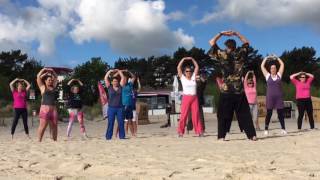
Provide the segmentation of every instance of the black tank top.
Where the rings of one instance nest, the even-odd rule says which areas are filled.
[[[56,105],[56,91],[54,90],[50,90],[46,89],[42,96],[42,103],[40,104],[45,105],[49,105],[51,106]]]

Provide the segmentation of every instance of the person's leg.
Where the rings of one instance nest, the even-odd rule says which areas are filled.
[[[40,142],[42,141],[45,130],[47,128],[48,122],[47,120],[40,118],[38,130],[38,141]]]
[[[297,122],[298,130],[301,130],[302,126],[302,121],[304,116],[305,108],[305,102],[304,104],[303,100],[299,100],[299,99],[297,100],[298,114],[299,112]]]
[[[109,107],[108,110],[108,119],[107,123],[108,123],[107,127],[106,136],[105,134],[106,140],[110,140],[112,138],[113,132],[114,123],[116,114],[117,114],[117,108]]]
[[[11,131],[12,139],[15,132],[16,127],[18,123],[18,121],[20,117],[21,113],[19,109],[16,109],[14,110],[15,114],[14,112],[14,117],[11,128]]]
[[[272,113],[273,109],[267,109],[267,114],[265,120],[265,130],[268,131],[269,125],[272,115]]]
[[[123,108],[117,108],[117,117],[119,132],[119,139],[125,139],[125,134],[124,123]]]
[[[125,129],[125,133],[128,134],[129,132],[129,127],[131,130],[130,121],[129,123],[129,118],[127,117],[129,112],[128,111],[128,106],[124,106],[123,111],[124,122],[125,124],[124,123]]]
[[[277,109],[278,118],[280,122],[281,126],[281,129],[285,130],[285,126],[284,115],[284,109]]]
[[[67,110],[69,111],[69,121],[67,129],[67,137],[70,137],[72,128],[74,121],[74,120],[76,116],[75,111],[72,109]]]
[[[256,132],[254,127],[253,122],[250,111],[250,108],[246,97],[245,94],[241,94],[236,97],[237,102],[236,103],[236,113],[239,123],[245,132],[247,136],[248,139],[252,139],[256,137]]]
[[[204,116],[203,107],[204,106],[200,105],[199,106],[200,119],[201,123],[203,132],[205,132],[205,123]]]
[[[310,128],[313,129],[314,129],[314,125],[313,110],[313,106],[311,98],[307,100],[306,103],[306,108],[309,120]]]
[[[233,117],[234,109],[234,105],[232,101],[232,97],[229,95],[224,94],[220,94],[218,110],[218,116],[217,114],[218,120],[218,139],[224,139],[226,135],[226,134],[230,128],[232,119]]]
[[[256,125],[256,129],[259,130],[260,130],[259,122],[258,117],[258,105],[256,104],[254,104],[252,108],[252,115],[253,121],[254,121]]]
[[[22,112],[22,116],[23,122],[25,133],[28,137],[29,136],[28,121],[28,114],[27,109],[23,109]]]
[[[52,112],[52,117],[50,121],[49,122],[49,126],[51,127],[50,130],[51,128],[52,137],[54,141],[57,141],[58,131],[58,114],[56,109],[53,109]]]
[[[80,110],[79,109],[77,116],[78,121],[80,126],[80,131],[85,137],[86,133],[84,122],[84,120],[83,116],[84,118],[84,113]]]
[[[126,106],[125,119],[128,120],[127,123],[128,125],[127,130],[128,132],[128,128],[130,130],[131,134],[131,136],[135,136],[133,128],[133,121],[132,123],[133,115],[133,110],[131,106]]]
[[[181,105],[181,111],[179,123],[177,131],[178,131],[179,136],[182,136],[183,135],[185,131],[185,127],[188,116],[188,115],[190,108],[191,98],[192,100],[191,96],[185,96],[185,94],[182,98]]]
[[[50,118],[49,115],[49,107],[45,105],[41,105],[39,113],[39,118],[40,122],[39,120],[38,135],[38,141],[41,142],[46,128],[47,128],[48,124],[48,119]]]
[[[200,120],[199,105],[198,99],[195,95],[192,100],[191,103],[192,119],[194,130],[197,135],[202,135],[203,133],[202,125]]]
[[[135,109],[133,112],[133,117],[132,121],[133,131],[134,136],[138,135],[137,134],[137,122],[138,118],[137,120],[137,114]]]

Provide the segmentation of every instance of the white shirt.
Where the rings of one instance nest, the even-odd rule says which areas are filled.
[[[190,80],[188,80],[183,74],[181,77],[181,81],[183,89],[183,95],[196,95],[196,84],[195,75],[193,72],[193,74]]]
[[[271,74],[269,72],[266,76],[266,81],[268,81],[269,77],[271,76],[271,77],[273,81],[276,81],[278,78],[281,79],[281,75],[278,71],[277,74],[277,75],[273,77],[273,75],[272,77]]]

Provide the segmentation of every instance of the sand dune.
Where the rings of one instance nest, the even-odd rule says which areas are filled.
[[[105,141],[104,136],[106,125],[105,121],[86,122],[89,139],[81,139],[78,124],[74,125],[71,141],[65,137],[67,123],[59,123],[59,135],[58,142],[52,142],[48,134],[42,143],[38,143],[36,137],[36,127],[31,128],[31,139],[25,138],[21,123],[17,129],[15,138],[12,142],[9,132],[9,127],[0,127],[0,179],[124,179],[136,180],[143,179],[149,180],[156,179],[162,180],[167,179],[211,179],[240,180],[301,179],[320,179],[320,160],[319,156],[320,140],[320,130],[297,132],[295,120],[287,120],[288,135],[280,136],[279,123],[272,123],[269,137],[265,138],[262,131],[258,132],[259,141],[253,142],[246,140],[245,135],[239,132],[238,123],[233,123],[232,134],[228,136],[229,142],[216,141],[216,121],[213,115],[207,115],[207,130],[206,137],[199,138],[194,136],[193,132],[183,138],[178,138],[174,127],[165,129],[158,128],[164,121],[164,117],[154,117],[149,125],[139,126],[138,138],[132,138],[125,140],[117,140]],[[304,127],[308,127],[308,123],[304,123]]]

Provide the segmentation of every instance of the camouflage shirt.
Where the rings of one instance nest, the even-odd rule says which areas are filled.
[[[222,75],[223,84],[220,90],[223,93],[239,94],[244,92],[243,88],[242,79],[242,78],[244,74],[244,67],[245,67],[247,63],[248,55],[249,44],[245,43],[234,51],[229,53],[225,50],[220,49],[218,45],[213,45],[209,51],[209,55],[216,63],[216,69],[220,70]]]

